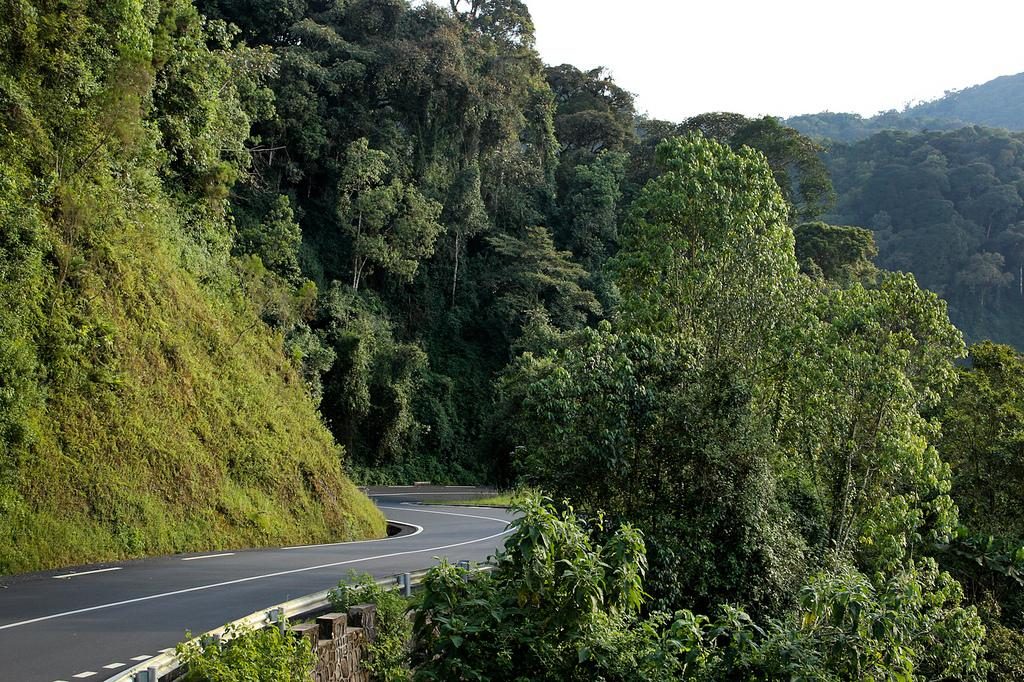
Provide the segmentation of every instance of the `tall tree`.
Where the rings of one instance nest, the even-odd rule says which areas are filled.
[[[735,152],[724,145],[694,132],[686,137],[672,138],[658,146],[658,161],[663,173],[649,183],[633,204],[613,267],[622,297],[621,314],[627,326],[681,334],[704,341],[713,357],[734,359],[740,366],[757,367],[771,347],[770,341],[788,313],[786,298],[797,274],[792,232],[787,223],[788,210],[763,155],[747,147]]]
[[[824,151],[822,146],[769,116],[758,119],[749,119],[736,113],[711,113],[697,116],[687,120],[680,126],[684,130],[695,130],[737,149],[748,146],[758,150],[767,158],[776,181],[784,197],[792,208],[792,221],[815,220],[831,207],[834,197],[831,178],[821,156]]]
[[[580,265],[572,261],[570,253],[557,250],[549,231],[540,225],[527,228],[524,238],[518,238],[507,235],[498,235],[488,238],[492,248],[507,264],[493,275],[495,289],[501,291],[497,299],[498,313],[504,317],[509,333],[515,335],[531,314],[540,311],[556,322],[556,326],[563,328],[578,327],[587,321],[587,316],[599,313],[601,308],[593,294],[579,286],[587,273]]]
[[[1024,538],[1024,504],[1018,492],[1024,481],[1024,358],[1008,346],[984,342],[970,346],[970,363],[958,370],[958,390],[943,403],[941,412],[943,428],[940,450],[945,461],[950,463],[953,473],[953,494],[959,505],[963,521],[976,532]]]
[[[440,204],[425,198],[414,188],[395,178],[385,181],[388,169],[386,153],[370,148],[366,138],[360,138],[348,147],[339,185],[338,215],[343,227],[351,238],[352,258],[352,288],[358,291],[361,280],[376,266],[401,279],[412,280],[421,260],[432,255],[436,238],[444,228],[436,222],[441,210]]]

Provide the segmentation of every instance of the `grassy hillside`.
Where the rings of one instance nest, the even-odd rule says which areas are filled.
[[[51,13],[18,3],[0,31],[0,574],[153,553],[380,536],[384,531],[383,517],[343,474],[343,452],[324,427],[278,331],[265,321],[258,291],[245,287],[239,260],[228,255],[233,229],[225,201],[233,177],[246,168],[246,158],[223,153],[246,142],[245,111],[225,54],[207,48],[210,39],[189,4],[168,2],[160,6],[85,4]],[[225,113],[242,125],[214,136]]]
[[[94,315],[108,325],[111,347],[108,375],[76,386],[54,386],[43,409],[36,414],[37,438],[19,473],[21,498],[5,526],[0,565],[8,571],[143,554],[365,537],[383,533],[381,516],[340,472],[341,452],[319,420],[278,340],[260,325],[252,328],[253,316],[205,295],[193,279],[176,267],[156,235],[122,235],[144,247],[108,264],[107,276],[98,278],[81,293],[94,298]]]

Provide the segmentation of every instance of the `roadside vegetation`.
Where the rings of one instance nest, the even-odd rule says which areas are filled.
[[[177,646],[176,653],[180,660],[188,666],[183,682],[309,682],[315,669],[315,655],[307,641],[295,637],[277,627],[258,629],[243,629],[227,626],[221,641],[195,642],[188,633],[189,640]]]
[[[722,604],[709,617],[686,609],[669,612],[653,610],[643,588],[648,572],[643,534],[630,526],[612,527],[602,518],[584,519],[570,509],[559,511],[549,503],[532,498],[519,506],[520,516],[493,573],[469,575],[451,564],[439,564],[426,579],[422,599],[415,608],[414,680],[646,680],[813,679],[817,680],[984,679],[982,628],[972,607],[965,607],[959,586],[927,560],[887,578],[870,579],[840,566],[811,576],[795,604],[772,617],[753,618],[736,605]]]
[[[333,610],[345,614],[351,606],[368,603],[376,605],[376,641],[367,647],[368,657],[364,666],[374,679],[383,682],[401,682],[408,679],[408,654],[413,625],[407,615],[411,605],[410,600],[400,595],[397,590],[380,587],[369,575],[351,577],[340,582],[337,588],[328,593]]]

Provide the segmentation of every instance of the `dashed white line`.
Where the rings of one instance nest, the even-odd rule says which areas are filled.
[[[84,679],[90,677],[95,676],[97,673],[93,671],[83,671],[83,672],[73,675],[74,678]]]
[[[113,663],[112,663],[102,666],[106,669],[114,669],[122,667],[126,666],[125,665],[124,663],[117,662]]]
[[[124,567],[110,567],[108,568],[98,569],[87,571],[70,573],[51,576],[56,579],[63,579],[86,575],[105,572],[121,570]]]
[[[135,661],[143,661],[153,657],[149,655],[139,655],[141,656],[136,656],[131,658],[130,660]]]
[[[229,552],[227,553],[223,553],[206,555],[189,557],[182,558],[181,561],[191,561],[195,560],[215,558],[232,556],[236,553],[233,552]]]

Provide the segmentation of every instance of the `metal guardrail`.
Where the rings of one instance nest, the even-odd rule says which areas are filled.
[[[209,639],[221,639],[226,629],[233,626],[245,629],[258,629],[277,624],[283,627],[285,621],[324,611],[330,608],[329,594],[335,587],[262,609],[193,638],[190,642],[199,642]],[[158,682],[167,676],[181,674],[183,665],[174,651],[167,651],[123,670],[103,682]],[[400,574],[375,581],[377,585],[386,589],[401,590],[404,596],[411,596],[413,588],[421,584],[429,569],[422,569],[416,572]],[[493,570],[493,565],[481,565],[475,570],[488,571]],[[458,565],[469,568],[469,562],[459,561]]]

